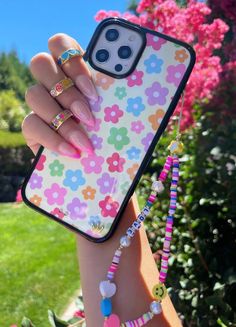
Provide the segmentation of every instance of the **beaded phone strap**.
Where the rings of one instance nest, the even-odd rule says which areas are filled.
[[[107,280],[101,281],[99,287],[100,292],[103,298],[100,305],[102,313],[104,317],[104,327],[142,327],[154,317],[162,312],[161,302],[167,296],[167,290],[165,285],[168,269],[168,260],[170,253],[170,245],[172,237],[174,215],[176,210],[177,194],[177,189],[179,177],[179,160],[178,155],[183,151],[183,145],[180,141],[180,123],[182,115],[184,97],[182,94],[182,100],[181,109],[178,121],[177,133],[176,140],[173,140],[168,147],[171,154],[167,157],[166,161],[157,181],[152,184],[152,190],[144,207],[141,212],[131,226],[127,229],[126,234],[121,237],[119,246],[115,252],[110,266],[107,273]],[[128,321],[121,323],[118,315],[112,313],[112,304],[111,299],[115,294],[117,289],[116,285],[113,281],[124,249],[129,247],[134,236],[141,226],[147,216],[150,212],[150,209],[160,193],[165,189],[163,183],[165,181],[171,168],[172,168],[170,191],[170,202],[168,214],[166,219],[165,236],[163,244],[163,249],[161,261],[161,267],[159,275],[159,283],[155,285],[152,290],[153,300],[150,305],[149,310],[137,319]]]

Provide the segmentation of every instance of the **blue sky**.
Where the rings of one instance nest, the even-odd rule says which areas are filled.
[[[129,2],[128,0],[56,0],[40,0],[10,0],[8,1],[1,1],[0,12],[0,51],[8,51],[14,48],[18,52],[20,59],[28,63],[31,57],[38,52],[44,51],[48,51],[47,46],[47,41],[50,36],[59,32],[64,32],[69,34],[78,40],[85,49],[97,24],[94,20],[94,16],[99,9],[125,11]]]

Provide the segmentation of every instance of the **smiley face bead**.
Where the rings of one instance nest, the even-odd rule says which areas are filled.
[[[152,290],[152,293],[155,299],[159,301],[163,300],[166,296],[167,294],[167,290],[164,284],[162,283],[158,283],[160,284],[155,285]]]

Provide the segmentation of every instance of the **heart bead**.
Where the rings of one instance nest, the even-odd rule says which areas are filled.
[[[118,316],[114,314],[113,314],[109,316],[109,318],[104,321],[104,327],[120,327],[120,320]]]
[[[113,296],[116,292],[116,286],[115,284],[110,282],[111,281],[102,281],[99,286],[100,292],[103,297],[109,298]]]

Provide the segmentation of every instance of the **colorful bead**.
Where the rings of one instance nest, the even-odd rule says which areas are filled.
[[[137,230],[141,227],[141,223],[137,221],[134,221],[132,225],[132,227],[136,229]]]
[[[110,282],[111,281],[102,281],[101,283],[100,281],[99,289],[102,296],[108,298],[112,297],[116,292],[116,286],[115,284]]]
[[[120,320],[118,316],[114,314],[110,315],[104,322],[104,327],[120,327]]]
[[[158,181],[160,180],[153,182],[152,186],[152,190],[158,193],[159,193],[163,192],[164,188],[164,186],[162,182],[163,181]]]
[[[123,247],[129,247],[131,243],[131,241],[129,237],[125,235],[121,237],[120,241],[120,245]]]
[[[112,310],[112,303],[110,299],[111,298],[105,298],[103,299],[102,299],[100,307],[101,311],[104,316],[109,316],[111,314]]]
[[[151,312],[156,315],[161,313],[162,312],[162,308],[160,302],[154,301],[152,303],[151,301],[150,308]]]
[[[131,227],[129,227],[126,232],[127,236],[132,237],[135,235],[135,230]]]
[[[145,219],[145,215],[141,214],[139,214],[138,217],[138,221],[143,222]]]
[[[167,291],[165,285],[162,283],[158,283],[160,284],[155,285],[152,290],[152,295],[153,293],[154,298],[160,301],[165,298],[166,294],[167,296]]]

